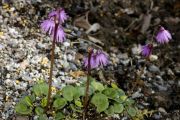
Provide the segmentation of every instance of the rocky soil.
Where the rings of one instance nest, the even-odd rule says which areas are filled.
[[[48,80],[50,64],[51,38],[41,31],[39,27],[40,22],[45,18],[48,12],[57,7],[63,6],[69,15],[68,22],[64,25],[67,38],[66,42],[62,44],[57,44],[55,52],[55,56],[54,81],[53,85],[58,88],[61,88],[67,84],[78,83],[84,79],[86,73],[83,67],[83,56],[87,54],[87,47],[91,45],[97,48],[102,48],[109,54],[109,65],[103,70],[99,69],[98,72],[94,72],[93,75],[98,80],[106,84],[110,84],[112,82],[116,82],[121,88],[125,90],[127,94],[136,100],[140,109],[155,110],[153,114],[144,119],[151,120],[180,120],[180,43],[179,39],[180,33],[180,21],[179,14],[180,2],[173,0],[146,0],[141,2],[130,0],[125,1],[111,0],[104,1],[98,0],[87,1],[85,0],[65,1],[51,0],[5,0],[0,2],[0,119],[5,120],[15,119],[16,115],[14,110],[14,106],[22,96],[29,94],[32,87],[39,79]],[[160,24],[165,26],[172,33],[173,39],[169,44],[165,46],[154,44],[155,48],[151,57],[150,61],[146,61],[139,53],[140,45],[148,41],[152,36],[154,28]],[[127,118],[120,118],[125,120]]]

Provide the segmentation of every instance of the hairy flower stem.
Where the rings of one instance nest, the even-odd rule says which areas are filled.
[[[87,72],[88,70],[87,77],[86,88],[85,92],[84,105],[83,119],[84,120],[86,119],[86,115],[88,106],[89,92],[90,79],[91,71],[91,66],[90,62],[91,60],[92,50],[89,50],[88,53],[88,63]]]
[[[55,43],[56,37],[58,26],[58,22],[56,20],[56,16],[55,18],[55,27],[54,32],[52,45],[51,58],[51,62],[50,71],[48,84],[49,84],[48,94],[47,101],[46,111],[50,108],[50,104],[49,106],[51,97],[52,89],[52,81],[53,69],[54,61],[54,57]]]

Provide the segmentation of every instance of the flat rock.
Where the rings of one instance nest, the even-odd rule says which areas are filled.
[[[30,119],[26,116],[16,116],[16,119],[14,120],[28,120]]]
[[[153,73],[160,72],[160,70],[157,66],[153,65],[152,65],[148,68],[150,72],[155,72]]]

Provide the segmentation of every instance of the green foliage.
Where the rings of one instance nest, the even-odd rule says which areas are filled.
[[[137,117],[138,111],[136,107],[135,106],[135,102],[127,96],[125,94],[123,90],[119,88],[118,87],[117,85],[113,83],[110,87],[106,86],[92,78],[91,77],[91,82],[89,88],[89,100],[90,100],[89,104],[89,109],[94,110],[98,113],[100,113],[109,116],[116,114],[128,113],[128,115],[132,118],[139,118],[141,117]],[[83,102],[85,95],[85,84],[80,84],[80,86],[75,86],[69,85],[65,86],[62,90],[57,91],[56,93],[51,100],[50,108],[51,108],[50,112],[48,112],[48,116],[53,116],[55,120],[67,119],[71,118],[78,119],[82,117],[80,116],[83,112]],[[31,116],[37,115],[39,116],[38,120],[44,120],[48,119],[45,110],[47,104],[48,84],[41,82],[35,85],[34,84],[32,91],[32,95],[28,96],[26,96],[17,103],[15,107],[16,113],[23,115],[33,115]],[[63,111],[65,110],[66,112]]]
[[[60,112],[58,112],[55,116],[55,120],[61,120],[65,118],[64,114]]]
[[[39,116],[38,120],[48,120],[48,118],[46,114],[43,114]]]
[[[115,103],[114,105],[110,105],[109,108],[104,112],[108,115],[114,115],[112,114],[118,113],[119,114],[123,112],[124,108],[123,104],[119,104]]]
[[[103,92],[104,96],[105,95],[110,99],[114,99],[114,100],[118,99],[119,95],[117,90],[113,88],[106,88]]]
[[[92,81],[91,83],[92,87],[96,90],[94,91],[100,91],[100,92],[104,90],[105,89],[103,85],[104,84],[99,83],[101,82]]]
[[[24,115],[28,115],[32,114],[32,109],[27,107],[29,106],[25,105],[27,104],[22,103],[18,103],[15,107],[15,111],[20,114]]]
[[[45,97],[43,98],[42,98],[41,102],[41,106],[44,107],[46,107],[47,103],[47,98]]]
[[[82,113],[83,111],[83,109],[82,109],[76,105],[75,106],[72,102],[72,104],[70,104],[70,108],[74,111],[72,112]]]
[[[119,104],[115,103],[113,106],[114,112],[117,113],[122,113],[124,109],[124,108],[123,104]]]
[[[62,109],[67,103],[66,99],[62,98],[58,98],[54,101],[53,106],[54,107],[57,109]]]
[[[95,94],[92,98],[91,102],[97,107],[97,111],[100,112],[102,112],[106,110],[107,109],[109,105],[108,98],[107,96],[101,93],[96,93],[98,94]]]
[[[35,94],[35,95],[39,97],[40,96],[49,94],[48,93],[48,85],[45,83],[39,83],[41,84],[37,84],[33,86],[33,91]]]
[[[33,106],[33,102],[30,97],[31,96],[25,96],[25,98],[21,101],[23,102],[28,106],[32,107]]]
[[[15,111],[17,111],[17,113],[24,115],[30,115],[32,112],[33,102],[35,101],[34,96],[35,95],[30,95],[32,96],[26,96],[22,99],[21,100],[15,107]]]
[[[75,88],[73,86],[69,85],[65,87],[62,89],[62,94],[65,99],[69,101],[72,101],[74,96],[75,96],[76,93],[77,95]]]
[[[82,102],[79,100],[75,100],[75,105],[79,107],[83,107]]]
[[[114,109],[112,105],[110,106],[109,107],[109,108],[105,110],[105,113],[110,116],[114,114]]]
[[[137,109],[131,107],[127,109],[128,114],[132,117],[134,117],[135,116],[137,111],[135,110]]]
[[[42,115],[44,113],[44,109],[40,107],[36,107],[35,109],[35,113],[38,115]]]

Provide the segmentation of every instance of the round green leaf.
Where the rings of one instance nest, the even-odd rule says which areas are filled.
[[[118,89],[118,87],[116,83],[111,83],[111,87],[117,89]]]
[[[130,106],[134,104],[136,102],[132,99],[128,98],[127,100],[126,98],[125,104],[128,106]]]
[[[116,99],[120,97],[119,96],[117,89],[111,88],[107,88],[103,91],[103,95],[104,93],[108,98],[112,99]]]
[[[62,98],[58,98],[54,101],[53,106],[54,107],[57,109],[62,109],[67,103],[66,99]]]
[[[96,93],[98,94],[95,94],[92,98],[91,102],[97,107],[97,111],[99,112],[103,112],[104,111],[108,108],[109,104],[109,102],[107,96],[105,96],[105,95],[101,93]]]
[[[61,120],[65,118],[64,114],[60,112],[58,112],[55,116],[55,120]]]
[[[114,104],[113,109],[114,107],[114,112],[117,113],[122,113],[124,109],[124,108],[123,104]]]
[[[73,99],[73,97],[76,93],[76,91],[74,87],[70,85],[67,86],[62,89],[62,94],[65,99],[69,101],[72,101]]]
[[[82,96],[86,95],[85,94],[85,87],[77,86],[79,87],[76,87],[77,90],[79,94],[79,97]]]
[[[42,115],[44,113],[44,109],[40,107],[36,107],[35,109],[35,113],[38,115]]]
[[[25,96],[23,100],[23,101],[27,106],[31,106],[32,108],[33,104],[33,103],[30,97],[31,96]]]
[[[114,109],[112,105],[106,110],[105,109],[105,113],[108,115],[113,115],[114,113]]]
[[[135,108],[129,107],[127,110],[128,114],[132,117],[134,117],[135,116],[137,111],[136,110]]]
[[[29,96],[32,102],[32,103],[36,100],[35,95],[36,94],[33,94]]]
[[[76,100],[75,102],[75,106],[76,105],[79,107],[83,107],[82,103],[80,102],[82,101]]]
[[[41,100],[41,105],[42,107],[46,107],[47,105],[47,98],[46,97]]]
[[[17,105],[16,103],[15,110],[16,112],[23,115],[30,115],[32,112],[32,108],[28,108],[26,104],[22,103],[18,103]]]
[[[92,81],[91,84],[95,90],[96,91],[100,91],[100,92],[104,90],[104,88],[103,84],[99,83],[101,82]]]
[[[48,84],[44,83],[39,83],[41,84],[37,84],[33,86],[33,91],[37,97],[38,96],[47,95],[48,93]]]
[[[82,89],[82,87],[77,86],[79,87],[74,87],[74,93],[73,98],[76,99],[78,99],[81,95],[82,97],[82,91],[84,94],[84,91],[80,89]]]
[[[125,102],[125,101],[127,98],[127,96],[125,95],[121,96],[119,98],[115,99],[116,102],[121,103]]]
[[[39,120],[48,120],[48,118],[46,114],[42,114],[44,115],[40,115],[38,119]]]
[[[125,92],[121,89],[119,88],[117,89],[119,96],[124,96],[125,94]]]
[[[75,112],[82,113],[83,112],[81,108],[78,107],[73,104],[70,104],[71,109]]]

